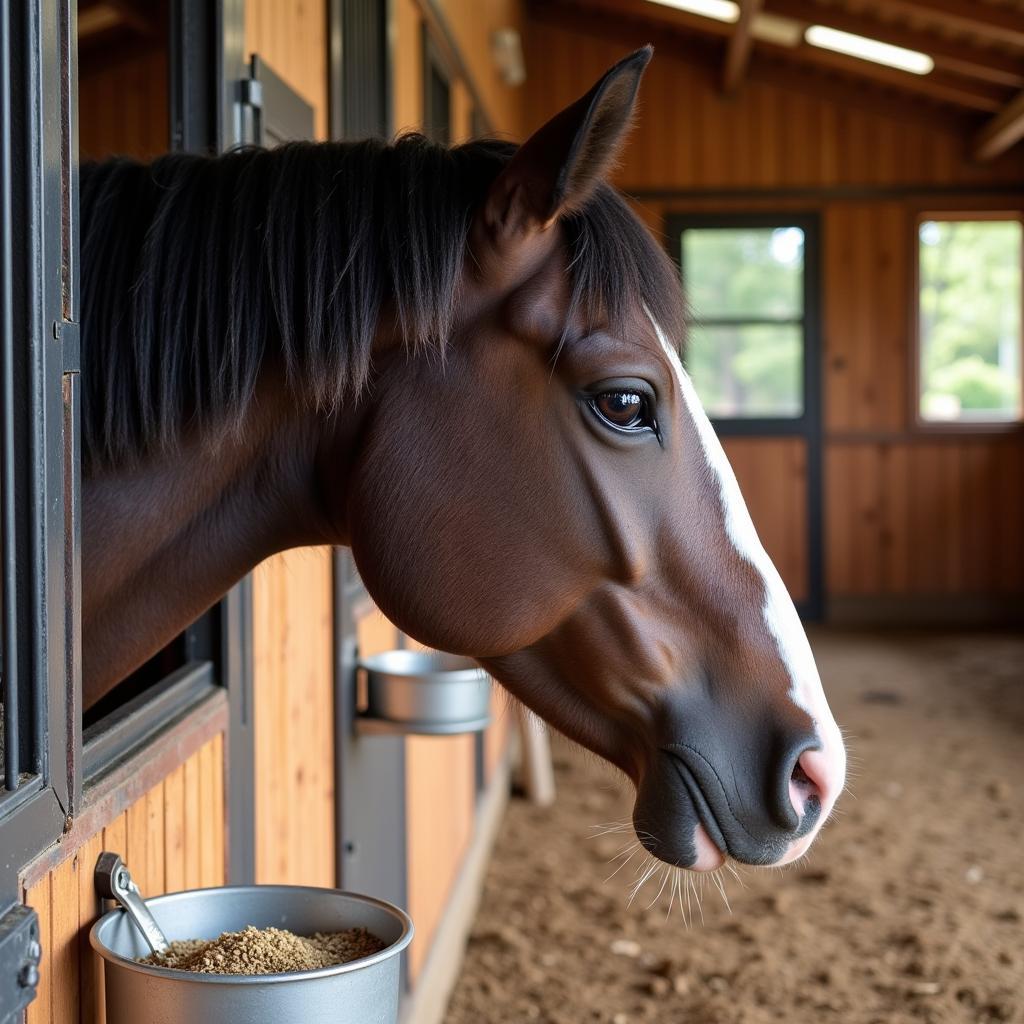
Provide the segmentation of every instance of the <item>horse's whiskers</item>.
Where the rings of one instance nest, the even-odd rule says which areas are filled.
[[[605,879],[605,884],[613,878],[635,857],[640,848],[639,842],[637,843],[635,848],[630,852],[628,857]]]

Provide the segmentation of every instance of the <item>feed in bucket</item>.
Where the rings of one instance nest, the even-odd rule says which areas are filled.
[[[304,937],[276,927],[259,928],[250,925],[239,931],[222,933],[217,939],[176,940],[163,952],[153,952],[136,960],[142,964],[206,974],[259,975],[306,971],[343,964],[380,952],[387,944],[362,927]]]

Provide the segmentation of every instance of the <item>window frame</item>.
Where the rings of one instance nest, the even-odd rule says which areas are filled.
[[[822,329],[822,225],[820,212],[804,210],[757,211],[687,212],[668,210],[664,218],[665,240],[672,258],[682,276],[682,233],[689,229],[714,229],[800,227],[804,234],[803,301],[803,411],[799,417],[709,417],[717,435],[722,438],[800,438],[806,446],[807,552],[807,593],[805,599],[796,602],[797,611],[807,620],[820,620],[824,612],[824,456],[823,419],[824,384],[822,365],[824,344]]]
[[[917,209],[911,219],[910,257],[911,261],[911,287],[908,334],[908,422],[913,433],[925,436],[960,435],[975,436],[997,435],[1002,436],[1024,433],[1024,209],[939,209],[928,207]],[[967,222],[974,221],[1016,221],[1021,224],[1021,313],[1020,346],[1021,404],[1017,418],[1006,420],[929,420],[921,416],[921,348],[920,295],[921,287],[920,228],[925,221]]]

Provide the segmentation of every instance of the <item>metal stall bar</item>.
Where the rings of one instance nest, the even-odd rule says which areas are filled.
[[[0,641],[0,683],[2,681],[4,789],[10,792],[17,790],[20,774],[19,694],[15,593],[15,559],[16,545],[14,511],[14,422],[12,276],[13,272],[11,122],[10,12],[8,0],[0,0],[0,390],[0,518],[0,554],[3,564],[0,604],[3,620]]]

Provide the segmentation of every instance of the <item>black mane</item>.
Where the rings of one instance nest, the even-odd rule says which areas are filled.
[[[85,461],[91,467],[138,458],[154,447],[174,445],[186,424],[217,431],[241,421],[265,360],[277,359],[295,393],[328,409],[362,392],[369,379],[373,340],[382,304],[392,302],[408,345],[443,345],[450,332],[454,290],[462,268],[471,216],[515,146],[487,139],[448,149],[411,134],[392,143],[292,143],[274,150],[244,149],[217,157],[171,154],[144,165],[123,158],[81,168],[83,421]],[[600,311],[616,326],[641,300],[672,337],[681,338],[682,308],[678,275],[669,259],[613,189],[601,185],[582,209],[564,221],[570,242],[573,308]]]

